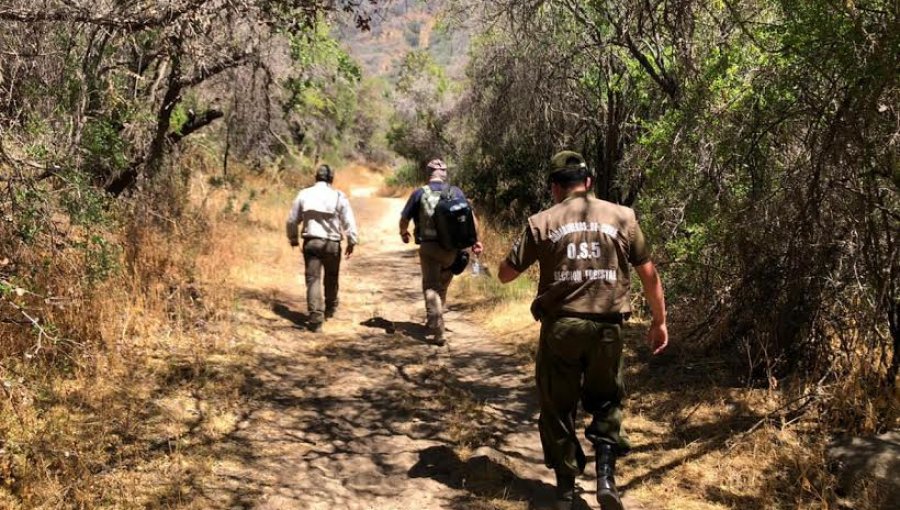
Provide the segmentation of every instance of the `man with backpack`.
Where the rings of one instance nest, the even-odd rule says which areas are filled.
[[[630,269],[634,269],[640,280],[653,317],[647,338],[654,355],[663,351],[668,343],[664,292],[643,234],[632,209],[596,198],[591,192],[592,177],[581,154],[565,150],[552,157],[547,180],[555,205],[528,218],[526,226],[499,269],[498,278],[503,283],[511,282],[535,262],[541,267],[537,295],[532,305],[532,315],[542,323],[536,365],[536,376],[540,407],[539,429],[546,465],[557,473],[557,509],[569,510],[574,503],[575,477],[585,469],[586,458],[578,439],[576,414],[579,401],[592,418],[584,434],[596,449],[597,499],[603,510],[623,510],[614,479],[616,457],[627,454],[631,446],[621,429],[623,400],[625,395],[623,380],[623,341],[621,327],[630,314]]]
[[[415,222],[414,236],[416,244],[420,245],[419,254],[422,273],[422,284],[426,308],[427,326],[434,337],[434,344],[444,345],[444,323],[443,314],[446,304],[447,291],[454,274],[462,271],[468,259],[468,253],[463,250],[470,248],[477,255],[483,251],[483,244],[477,240],[477,224],[470,205],[461,189],[447,183],[447,167],[441,159],[434,159],[427,164],[429,178],[428,183],[412,192],[401,214],[399,229],[402,241],[407,244],[411,238],[408,228],[411,220]]]
[[[346,259],[350,258],[358,241],[357,229],[353,212],[346,195],[332,187],[335,172],[327,165],[321,165],[317,170],[314,185],[300,191],[293,202],[286,226],[288,240],[292,247],[299,246],[298,225],[302,221],[303,255],[305,266],[305,279],[307,288],[308,328],[313,332],[321,331],[324,320],[333,316],[338,308],[339,273],[341,260],[341,241],[346,233],[348,242],[345,253]],[[324,308],[322,297],[322,275],[324,269]]]

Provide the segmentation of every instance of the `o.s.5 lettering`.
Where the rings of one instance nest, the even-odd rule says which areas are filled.
[[[569,243],[566,248],[567,252],[567,257],[572,260],[576,260],[596,259],[601,257],[602,253],[600,242],[583,242],[581,243]]]

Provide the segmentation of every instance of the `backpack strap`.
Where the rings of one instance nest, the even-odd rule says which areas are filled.
[[[441,185],[440,194],[442,198],[447,199],[452,198],[452,186],[445,182],[442,182]],[[424,193],[431,194],[437,191],[431,188],[429,184],[422,185],[423,195]]]

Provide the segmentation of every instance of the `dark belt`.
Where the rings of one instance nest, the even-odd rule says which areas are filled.
[[[560,311],[554,314],[553,313],[553,318],[576,318],[596,322],[614,324],[620,325],[629,318],[630,314],[616,313],[603,313],[599,314],[593,313],[585,313],[566,311]]]

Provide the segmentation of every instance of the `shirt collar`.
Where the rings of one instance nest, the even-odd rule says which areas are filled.
[[[588,189],[584,191],[577,191],[569,193],[563,202],[566,202],[573,199],[580,198],[594,198],[594,193]]]

